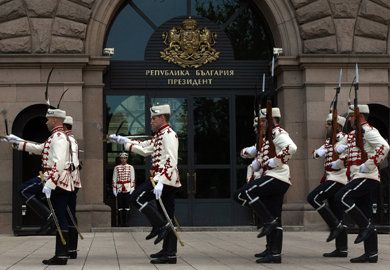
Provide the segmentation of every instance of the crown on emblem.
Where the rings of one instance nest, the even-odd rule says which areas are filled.
[[[193,30],[197,28],[197,22],[193,19],[190,17],[186,19],[182,22],[182,24],[184,29],[187,30]]]

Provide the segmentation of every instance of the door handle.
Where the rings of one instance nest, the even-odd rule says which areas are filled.
[[[197,190],[197,177],[196,172],[194,172],[193,177],[193,189],[192,194],[195,195]]]

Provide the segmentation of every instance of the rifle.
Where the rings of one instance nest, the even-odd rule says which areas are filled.
[[[356,62],[355,71],[356,75],[356,80],[354,84],[355,95],[354,100],[354,114],[355,134],[356,146],[360,149],[361,153],[361,159],[363,163],[367,160],[367,154],[364,149],[363,136],[363,132],[360,121],[360,113],[358,105],[358,100],[359,80],[358,65]]]
[[[272,114],[272,104],[271,95],[269,94],[267,95],[266,110],[266,119],[267,123],[266,140],[268,140],[269,146],[269,155],[268,153],[269,158],[272,158],[276,156],[276,152],[272,137],[272,131],[274,127],[274,124]],[[270,83],[270,91],[272,91],[274,87],[274,57],[273,55],[272,62],[271,72]]]
[[[257,151],[260,151],[261,148],[263,143],[263,134],[260,123],[260,117],[261,103],[261,98],[259,103],[259,101],[257,93],[256,92],[255,103],[255,109],[254,107],[255,114],[257,121],[257,126],[256,143],[256,147]],[[262,93],[264,93],[265,89],[265,75],[263,72],[262,87]]]
[[[341,87],[342,69],[340,69],[339,83],[337,87],[336,88],[336,93],[333,101],[331,106],[333,107],[331,113],[332,111],[332,135],[331,139],[332,151],[332,161],[334,161],[338,159],[339,157],[338,153],[336,152],[334,148],[337,142],[337,136],[336,138],[338,126],[337,117],[338,119],[337,108],[338,96],[340,92]]]

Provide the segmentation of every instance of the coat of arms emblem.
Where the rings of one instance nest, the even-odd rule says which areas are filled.
[[[190,67],[197,68],[207,63],[217,60],[220,53],[215,50],[213,47],[218,34],[212,32],[208,29],[206,27],[199,29],[196,21],[190,17],[184,20],[181,27],[173,27],[168,33],[164,32],[162,36],[165,44],[167,47],[160,53],[162,58],[168,62],[176,64],[184,68]]]

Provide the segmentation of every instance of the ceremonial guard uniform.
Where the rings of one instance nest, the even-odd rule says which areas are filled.
[[[346,213],[348,213],[356,223],[360,230],[355,242],[356,243],[364,242],[364,253],[362,256],[349,260],[353,263],[360,263],[365,262],[376,263],[378,259],[378,242],[376,229],[370,219],[372,216],[372,195],[379,187],[380,177],[378,169],[378,165],[386,156],[389,150],[389,146],[385,139],[381,136],[377,129],[369,125],[366,121],[366,115],[370,114],[368,105],[358,105],[360,116],[358,120],[362,130],[364,149],[359,148],[356,137],[357,135],[355,130],[351,131],[345,140],[345,144],[340,145],[335,149],[341,154],[339,159],[331,163],[330,167],[335,170],[347,168],[347,174],[350,180],[336,195],[336,199],[341,205]],[[353,108],[349,108],[349,120],[354,126],[354,112]]]
[[[69,202],[70,192],[74,190],[74,186],[70,163],[71,158],[70,145],[67,136],[64,132],[63,126],[63,122],[66,116],[66,112],[58,109],[48,109],[46,116],[48,129],[51,131],[51,136],[42,144],[36,144],[27,142],[11,134],[7,136],[7,141],[15,144],[19,151],[20,150],[35,154],[42,154],[42,164],[44,185],[42,191],[49,201],[53,190],[53,195],[51,200],[59,223],[60,228],[65,244],[61,242],[60,234],[57,230],[56,241],[55,256],[48,260],[43,260],[43,264],[54,265],[63,265],[67,263],[68,255],[67,247],[68,237],[68,225],[66,208]],[[31,185],[26,187],[21,190],[23,196],[27,199],[28,203],[34,202],[35,209],[43,212],[41,205],[37,203],[36,197],[32,194],[37,190],[33,190],[39,186],[38,182],[39,178],[36,178],[30,181]],[[49,212],[45,213],[50,216]]]
[[[235,196],[235,200],[244,206],[249,206],[262,218],[264,225],[258,236],[270,235],[267,245],[270,250],[257,255],[257,257],[262,256],[255,262],[260,263],[281,263],[282,235],[283,231],[281,223],[281,215],[283,199],[285,193],[291,184],[289,168],[287,162],[296,151],[297,147],[291,139],[286,131],[277,124],[272,130],[272,140],[275,146],[276,155],[273,159],[268,157],[270,145],[265,138],[257,156],[258,161],[263,171],[261,177],[249,182],[236,192]],[[272,108],[272,117],[277,119],[281,117],[279,108]],[[260,115],[261,124],[264,125],[266,110],[262,109]]]
[[[154,134],[153,138],[142,142],[115,135],[110,135],[111,139],[117,142],[125,145],[125,149],[134,153],[144,156],[152,156],[152,162],[151,173],[152,171],[151,181],[146,181],[137,188],[131,195],[131,203],[147,217],[153,227],[151,234],[147,238],[149,239],[158,236],[154,242],[156,244],[164,238],[163,249],[159,252],[150,256],[154,259],[150,263],[176,263],[177,239],[174,233],[169,226],[168,221],[163,218],[163,214],[160,207],[159,212],[151,201],[161,197],[170,218],[173,220],[175,207],[175,192],[181,185],[179,178],[179,173],[177,168],[178,156],[178,138],[176,134],[169,125],[166,116],[171,114],[169,105],[154,106],[150,109],[152,118],[151,123]],[[153,188],[152,182],[157,183]]]
[[[118,165],[114,168],[112,182],[113,194],[117,199],[117,203],[119,219],[119,226],[128,226],[128,219],[130,208],[130,194],[134,191],[135,185],[135,174],[133,166],[127,164],[128,154],[126,153],[121,153],[119,156],[121,160],[121,164]]]
[[[70,194],[69,203],[69,209],[72,216],[77,225],[76,209],[77,197],[78,190],[82,187],[81,183],[80,174],[81,166],[79,158],[79,149],[77,141],[72,133],[73,119],[71,116],[66,116],[64,123],[65,134],[66,134],[71,146],[71,150],[72,154],[70,162],[71,162],[72,171],[71,173],[73,181],[74,189]],[[77,259],[78,236],[78,232],[70,217],[68,216],[69,231],[68,236],[69,236],[68,247],[68,254],[70,259]]]
[[[347,182],[346,169],[336,170],[331,169],[329,166],[333,159],[334,147],[331,142],[332,128],[332,114],[329,114],[326,120],[327,124],[327,138],[324,145],[314,151],[313,156],[314,160],[320,157],[325,157],[324,165],[325,171],[321,184],[308,194],[307,200],[318,212],[327,224],[331,230],[331,232],[326,242],[336,239],[336,249],[332,252],[323,254],[324,257],[347,257],[348,249],[347,232],[345,228],[342,224],[343,212],[339,205],[334,201],[334,196]],[[336,137],[337,143],[343,140],[345,136],[341,131],[346,121],[345,117],[337,116],[338,130],[333,132],[337,132]],[[336,231],[340,234],[335,235],[335,228],[340,225],[343,229]],[[328,205],[324,202],[327,201]]]

